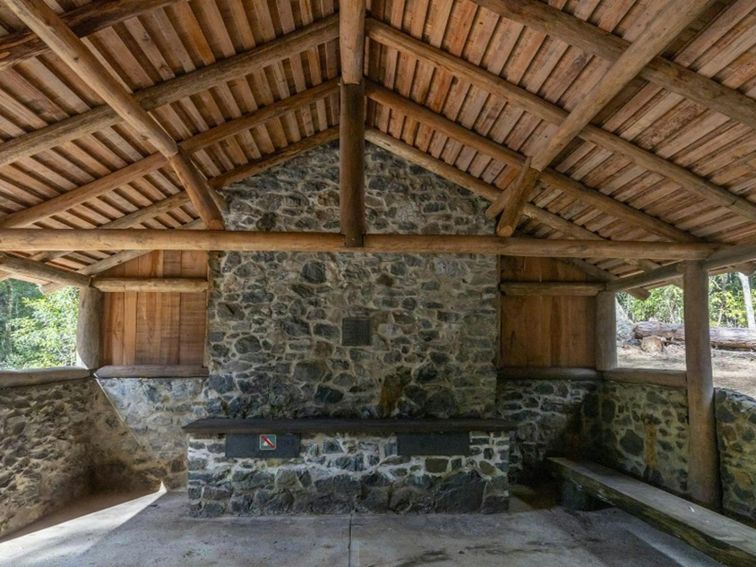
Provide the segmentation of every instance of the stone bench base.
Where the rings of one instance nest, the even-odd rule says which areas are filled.
[[[507,477],[510,433],[504,431],[492,433],[470,432],[470,456],[398,456],[396,437],[361,434],[317,434],[301,435],[301,457],[289,459],[226,458],[224,435],[194,435],[189,441],[188,488],[191,514],[201,517],[298,513],[331,514],[357,512],[373,513],[482,512],[487,513],[502,512],[508,510],[509,490]]]

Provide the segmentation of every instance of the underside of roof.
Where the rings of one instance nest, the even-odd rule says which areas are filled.
[[[486,197],[513,185],[526,158],[536,155],[572,109],[587,98],[621,53],[641,35],[666,3],[655,0],[372,0],[367,7],[365,54],[367,139]],[[541,174],[520,219],[517,233],[541,238],[736,243],[756,243],[756,4],[751,0],[715,0],[573,139]],[[47,2],[192,159],[216,190],[338,137],[340,64],[338,4],[332,0],[121,0],[51,0]],[[192,228],[201,226],[198,214],[166,159],[104,104],[103,100],[46,46],[0,0],[0,210],[0,228]],[[24,254],[18,255],[92,275],[144,252],[81,252]],[[658,266],[650,261],[587,260],[613,277],[630,275]]]

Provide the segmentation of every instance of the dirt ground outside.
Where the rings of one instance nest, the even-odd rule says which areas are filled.
[[[728,388],[739,391],[756,398],[756,352],[747,352],[731,351],[712,349],[712,356],[715,387]],[[662,353],[651,353],[643,351],[639,346],[624,343],[618,347],[618,362],[621,367],[685,370],[685,346],[676,344],[667,345]]]

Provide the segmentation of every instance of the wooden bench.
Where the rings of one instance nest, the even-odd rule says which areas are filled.
[[[679,538],[717,560],[728,565],[750,567],[756,565],[756,530],[746,525],[606,467],[591,462],[577,462],[564,458],[549,458],[550,463],[555,471],[566,481],[581,491],[628,512],[664,531]]]

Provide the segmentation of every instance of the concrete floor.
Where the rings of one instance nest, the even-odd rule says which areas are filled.
[[[81,503],[82,516],[55,524],[55,516],[0,541],[0,565],[17,567],[98,566],[247,566],[406,567],[487,566],[526,567],[673,566],[703,567],[717,564],[704,555],[616,509],[572,514],[558,507],[536,509],[516,499],[511,514],[497,515],[356,516],[233,518],[201,520],[188,517],[185,493],[156,493],[116,504],[117,498]],[[61,520],[77,512],[71,509],[56,516]],[[96,512],[85,513],[97,506],[110,505]]]

